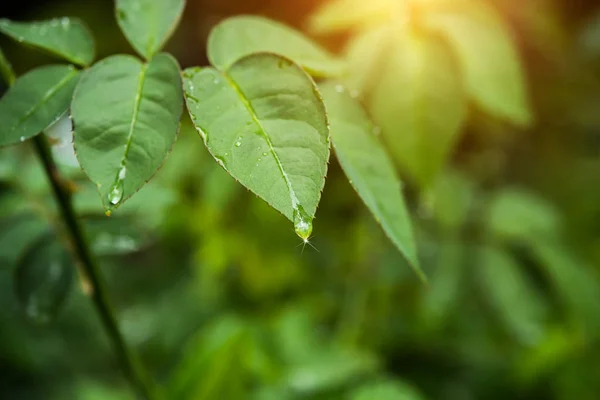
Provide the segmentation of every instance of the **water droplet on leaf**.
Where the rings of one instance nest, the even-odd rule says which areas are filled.
[[[302,239],[306,241],[311,236],[313,227],[312,224],[312,219],[304,210],[301,206],[296,206],[298,207],[294,210],[293,217],[294,228],[297,235]]]
[[[345,87],[342,85],[336,85],[335,88],[336,92],[341,93],[343,93],[345,91]]]
[[[123,187],[123,182],[122,180],[118,180],[113,186],[110,191],[108,195],[108,199],[110,203],[111,204],[115,206],[119,205],[122,200],[124,192]]]

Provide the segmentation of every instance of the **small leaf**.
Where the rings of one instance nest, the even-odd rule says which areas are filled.
[[[231,67],[237,60],[257,52],[269,52],[280,54],[293,60],[307,70],[313,76],[338,76],[343,69],[340,61],[297,31],[277,22],[257,16],[237,16],[225,20],[216,26],[212,31],[208,40],[208,56],[212,65],[220,70],[225,70]]]
[[[33,22],[16,22],[5,19],[0,19],[0,31],[17,41],[40,49],[78,65],[87,66],[91,64],[95,56],[95,47],[94,40],[90,31],[79,19],[64,17],[50,20]]]
[[[75,87],[79,79],[79,73],[74,67],[63,65],[52,65],[38,68],[27,73],[16,80],[14,84],[0,100],[0,142],[0,146],[15,144],[35,136],[40,133],[57,120],[68,110]]]
[[[372,383],[362,386],[349,397],[350,400],[424,400],[425,398],[413,387],[407,383],[395,380],[397,381],[393,381]]]
[[[158,52],[162,49],[167,40],[169,39],[179,22],[185,6],[185,0],[116,0],[116,17],[119,25],[128,40],[137,52],[144,57],[149,60]]]
[[[527,96],[525,79],[518,53],[508,28],[492,6],[478,0],[457,2],[455,7],[444,8],[437,13],[435,8],[425,16],[428,28],[445,36],[456,53],[464,74],[466,84],[469,94],[480,107],[495,116],[507,119],[517,124],[526,126],[532,122],[532,116]]]
[[[393,164],[375,134],[375,128],[360,104],[341,86],[329,83],[321,87],[326,104],[331,126],[331,135],[336,155],[351,184],[394,244],[406,258],[421,278],[425,280],[425,276],[420,269],[409,216],[402,194],[402,184],[396,173]]]
[[[329,129],[324,105],[313,81],[299,66],[287,59],[273,54],[259,53],[241,59],[226,70],[218,71],[212,68],[191,68],[184,71],[184,83],[187,105],[194,124],[204,140],[209,151],[221,166],[244,185],[293,222],[298,235],[307,240],[312,230],[312,223],[325,181],[329,151]]]
[[[396,33],[372,96],[370,107],[374,119],[381,127],[392,153],[402,168],[422,187],[430,185],[444,165],[454,147],[466,116],[467,103],[462,89],[458,71],[451,56],[441,41],[433,37],[428,37],[401,27],[395,27]]]
[[[15,277],[16,291],[17,297],[20,302],[27,317],[35,323],[46,323],[51,321],[62,308],[66,300],[73,281],[74,269],[70,256],[62,246],[51,237],[47,236],[31,246],[18,263]]]
[[[544,333],[544,322],[547,310],[539,294],[531,281],[512,257],[507,253],[490,246],[486,246],[480,250],[481,258],[479,273],[483,286],[483,290],[489,301],[508,331],[514,335],[521,343],[532,345],[537,343],[541,340]]]
[[[103,203],[108,212],[117,207],[130,197],[150,179],[164,161],[176,139],[183,105],[180,73],[178,63],[168,54],[159,54],[148,63],[143,63],[134,57],[123,55],[112,56],[96,64],[84,74],[74,96],[72,106],[72,117],[75,128],[74,140],[77,157],[84,171],[97,186]]]

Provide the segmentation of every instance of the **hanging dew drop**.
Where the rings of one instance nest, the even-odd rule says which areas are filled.
[[[293,217],[294,228],[297,235],[306,242],[311,235],[313,227],[312,224],[312,220],[308,214],[304,210],[301,206],[296,206],[298,207],[294,210]]]
[[[122,200],[123,196],[123,182],[122,180],[118,180],[117,182],[112,188],[108,195],[108,199],[111,204],[115,206],[119,205]]]
[[[343,85],[336,85],[335,88],[336,92],[341,93],[342,93],[346,90],[345,89]]]

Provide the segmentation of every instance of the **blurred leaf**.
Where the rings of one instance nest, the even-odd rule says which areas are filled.
[[[187,343],[184,357],[171,377],[169,387],[169,398],[202,400],[219,398],[240,399],[243,392],[245,352],[247,352],[246,341],[247,329],[244,322],[235,317],[227,316],[220,319],[198,333]]]
[[[74,96],[72,107],[72,119],[76,129],[74,137],[77,157],[84,171],[97,186],[105,209],[109,212],[129,198],[150,180],[166,158],[176,139],[183,105],[180,73],[177,61],[167,54],[160,54],[147,63],[142,63],[132,56],[118,55],[112,56],[96,64],[83,76]]]
[[[73,282],[74,272],[74,266],[68,253],[54,238],[46,236],[29,247],[18,263],[15,276],[16,294],[26,316],[34,322],[42,324],[50,322],[60,311],[64,305]]]
[[[507,253],[493,247],[488,246],[481,249],[481,263],[479,267],[479,273],[482,280],[482,290],[497,313],[499,318],[505,325],[507,330],[511,333],[522,343],[529,345],[538,343],[544,335],[544,322],[546,314],[545,304],[531,281],[512,257]]]
[[[111,387],[104,386],[97,382],[93,382],[84,382],[77,385],[75,391],[76,391],[75,398],[79,400],[132,400],[135,398],[130,393],[130,391],[115,388],[114,385]],[[66,397],[67,396],[73,396],[73,393],[61,394],[65,397],[57,397],[57,399]]]
[[[426,196],[432,207],[436,220],[446,232],[456,232],[467,222],[471,209],[474,205],[476,193],[475,192],[475,185],[469,177],[456,171],[444,171],[438,178]]]
[[[353,383],[357,380],[373,374],[378,368],[378,362],[372,355],[351,350],[339,349],[330,347],[322,351],[311,359],[303,363],[291,366],[286,373],[286,378],[287,386],[293,391],[299,395],[304,396],[309,396],[334,390]]]
[[[446,241],[441,243],[434,272],[431,274],[429,284],[423,291],[421,313],[427,327],[435,329],[441,326],[448,318],[450,314],[455,308],[464,288],[466,271],[465,261],[467,257],[467,247],[456,241]]]
[[[387,55],[387,61],[382,70],[371,101],[371,111],[375,120],[381,127],[392,152],[402,167],[423,187],[427,187],[434,179],[445,163],[454,146],[466,115],[466,100],[463,94],[458,73],[451,56],[440,41],[413,32],[406,27],[398,26],[395,30],[395,40]]]
[[[600,284],[598,275],[591,265],[576,256],[561,243],[556,240],[547,240],[541,237],[533,243],[533,250],[547,275],[568,311],[578,322],[589,330],[589,334],[596,337],[600,328]]]
[[[116,17],[119,25],[127,39],[138,53],[149,61],[156,53],[160,51],[175,29],[179,22],[185,6],[185,0],[116,0]]]
[[[424,400],[425,398],[413,387],[407,383],[396,380],[394,381],[380,382],[367,384],[354,391],[349,398],[351,400]]]
[[[37,241],[42,234],[46,232],[49,228],[48,224],[35,214],[30,214],[21,213],[0,219],[0,264],[2,268],[8,268],[13,266],[31,244]],[[22,202],[22,198],[18,199]]]
[[[257,52],[268,52],[280,54],[296,62],[308,71],[311,75],[322,77],[339,75],[342,71],[342,66],[340,61],[297,31],[278,22],[256,16],[236,16],[225,20],[216,26],[212,31],[208,40],[208,56],[212,65],[219,70],[228,70],[240,59]]]
[[[95,56],[95,47],[94,40],[91,33],[84,23],[78,19],[72,18],[64,17],[44,21],[28,22],[16,22],[5,19],[0,19],[0,31],[17,41],[46,51],[54,55],[81,66],[87,66],[91,64]]]
[[[137,223],[134,219],[124,217],[114,218],[99,217],[97,218],[87,218],[85,221],[85,229],[90,247],[93,253],[99,256],[108,255],[121,255],[139,251],[147,242],[147,235]]]
[[[532,115],[527,97],[525,80],[519,56],[508,28],[492,6],[478,0],[463,0],[451,4],[451,6],[439,9],[432,7],[430,12],[425,14],[425,23],[428,28],[440,33],[449,41],[457,56],[463,71],[468,92],[475,102],[486,111],[495,116],[508,119],[519,125],[529,125],[532,121]]]
[[[330,83],[320,86],[325,100],[331,126],[331,134],[337,158],[350,182],[393,243],[408,261],[422,280],[427,280],[420,268],[410,220],[402,194],[402,184],[396,173],[392,163],[374,132],[374,126],[358,101],[352,98],[342,86]]]
[[[0,76],[4,82],[7,86],[11,86],[16,79],[15,73],[11,64],[6,57],[3,52],[1,47],[0,50]]]
[[[514,188],[506,188],[497,193],[492,199],[487,212],[487,217],[490,230],[498,239],[518,242],[523,241],[529,242],[537,240],[540,236],[545,237],[554,237],[559,233],[561,226],[560,216],[556,210],[542,198],[522,189]]]
[[[161,224],[168,216],[169,209],[179,200],[178,193],[172,188],[166,186],[160,182],[153,180],[140,189],[139,195],[132,198],[119,209],[119,215],[134,218],[147,229],[152,230]],[[74,196],[74,207],[79,215],[96,216],[104,214],[103,210],[97,200],[97,190],[90,184],[85,184],[79,187]]]
[[[389,21],[392,17],[396,17],[405,13],[405,4],[401,1],[379,0],[363,1],[365,0],[331,0],[322,5],[310,18],[308,25],[309,30],[318,33],[330,33],[347,30],[353,28],[362,27],[381,24]]]
[[[64,114],[69,107],[73,93],[79,77],[78,71],[73,66],[59,65],[51,65],[38,68],[27,73],[16,80],[14,84],[0,100],[0,119],[3,123],[0,127],[0,146],[9,145],[19,143],[40,133]]]
[[[191,68],[184,71],[184,83],[187,105],[194,124],[204,139],[206,146],[218,163],[236,179],[293,222],[297,233],[303,238],[308,238],[312,230],[312,222],[324,183],[329,155],[329,131],[324,105],[312,80],[300,67],[285,58],[267,53],[260,53],[243,58],[223,72],[210,68]]]
[[[391,46],[394,40],[394,28],[390,25],[384,25],[361,31],[353,36],[346,47],[345,52],[345,57],[347,61],[349,72],[343,79],[350,89],[358,91],[365,94],[371,91],[381,77],[380,74],[382,68],[386,63],[388,59]]]

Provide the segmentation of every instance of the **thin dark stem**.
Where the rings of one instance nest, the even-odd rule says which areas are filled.
[[[141,395],[148,399],[156,399],[155,391],[151,389],[150,383],[136,357],[128,347],[118,328],[117,322],[107,296],[105,284],[94,257],[91,253],[72,205],[71,196],[62,179],[52,157],[47,141],[43,135],[37,135],[33,141],[36,151],[42,163],[51,185],[69,235],[73,243],[75,253],[80,261],[91,288],[91,297],[107,334],[110,338],[120,359],[123,368],[129,379],[137,388]]]
[[[156,400],[158,395],[153,382],[149,379],[147,374],[139,362],[137,357],[128,347],[120,331],[111,305],[108,299],[106,287],[97,263],[90,250],[84,234],[73,207],[71,194],[64,182],[55,163],[48,143],[44,135],[40,134],[33,139],[34,148],[43,166],[53,191],[55,199],[59,207],[69,237],[72,243],[74,251],[81,264],[91,289],[91,297],[106,332],[112,342],[125,374],[138,391],[140,395],[149,400]],[[10,87],[16,78],[11,66],[0,49],[0,74]]]

